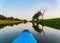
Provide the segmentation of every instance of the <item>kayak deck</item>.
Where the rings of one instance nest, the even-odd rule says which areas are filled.
[[[29,30],[24,30],[21,34],[17,35],[19,36],[13,40],[12,43],[37,43],[36,39],[34,37],[31,32],[27,31]]]

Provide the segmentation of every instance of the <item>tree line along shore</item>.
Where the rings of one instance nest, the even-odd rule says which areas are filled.
[[[3,15],[0,14],[0,24],[8,24],[19,23],[23,23],[28,21],[24,19],[24,20],[19,19],[17,18],[11,17],[7,17]]]
[[[37,23],[42,24],[40,25],[51,27],[51,28],[60,29],[60,18],[54,18],[50,19],[38,20]]]

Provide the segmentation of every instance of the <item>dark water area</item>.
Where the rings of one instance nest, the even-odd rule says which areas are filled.
[[[23,30],[29,30],[33,35],[37,41],[39,43],[60,43],[60,30],[59,30],[52,28],[40,25],[40,24],[33,23],[27,22],[29,23],[25,23],[15,24],[7,24],[5,25],[1,24],[0,27],[0,43],[11,43]]]

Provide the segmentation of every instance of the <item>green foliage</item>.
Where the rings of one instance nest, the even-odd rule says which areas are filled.
[[[39,20],[38,23],[43,24],[41,25],[47,26],[58,29],[60,29],[60,18],[56,18],[52,19],[48,19],[41,21],[43,20]]]
[[[3,15],[0,14],[0,24],[10,24],[21,23],[26,23],[28,21],[26,20],[22,20],[17,18],[11,17],[7,17]]]
[[[7,17],[3,15],[0,14],[0,20],[20,20],[20,19],[12,17]]]

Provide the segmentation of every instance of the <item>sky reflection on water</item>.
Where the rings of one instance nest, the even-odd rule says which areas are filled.
[[[32,23],[26,23],[25,25],[24,23],[20,24],[16,26],[16,25],[15,25],[11,27],[11,26],[6,26],[6,27],[0,29],[0,43],[11,43],[12,40],[14,40],[24,30],[26,29],[29,30],[33,34],[37,41],[38,41],[38,43],[60,43],[60,30],[57,30],[57,29],[53,29],[54,28],[46,27],[46,26],[43,26],[43,30],[40,32],[40,31],[37,31],[40,29],[37,30],[36,28],[40,28],[41,30],[42,26],[39,26],[39,25],[35,25],[35,28],[34,25]],[[33,27],[32,26],[33,26]],[[41,27],[41,28],[40,28]],[[44,32],[43,31],[44,31]]]

